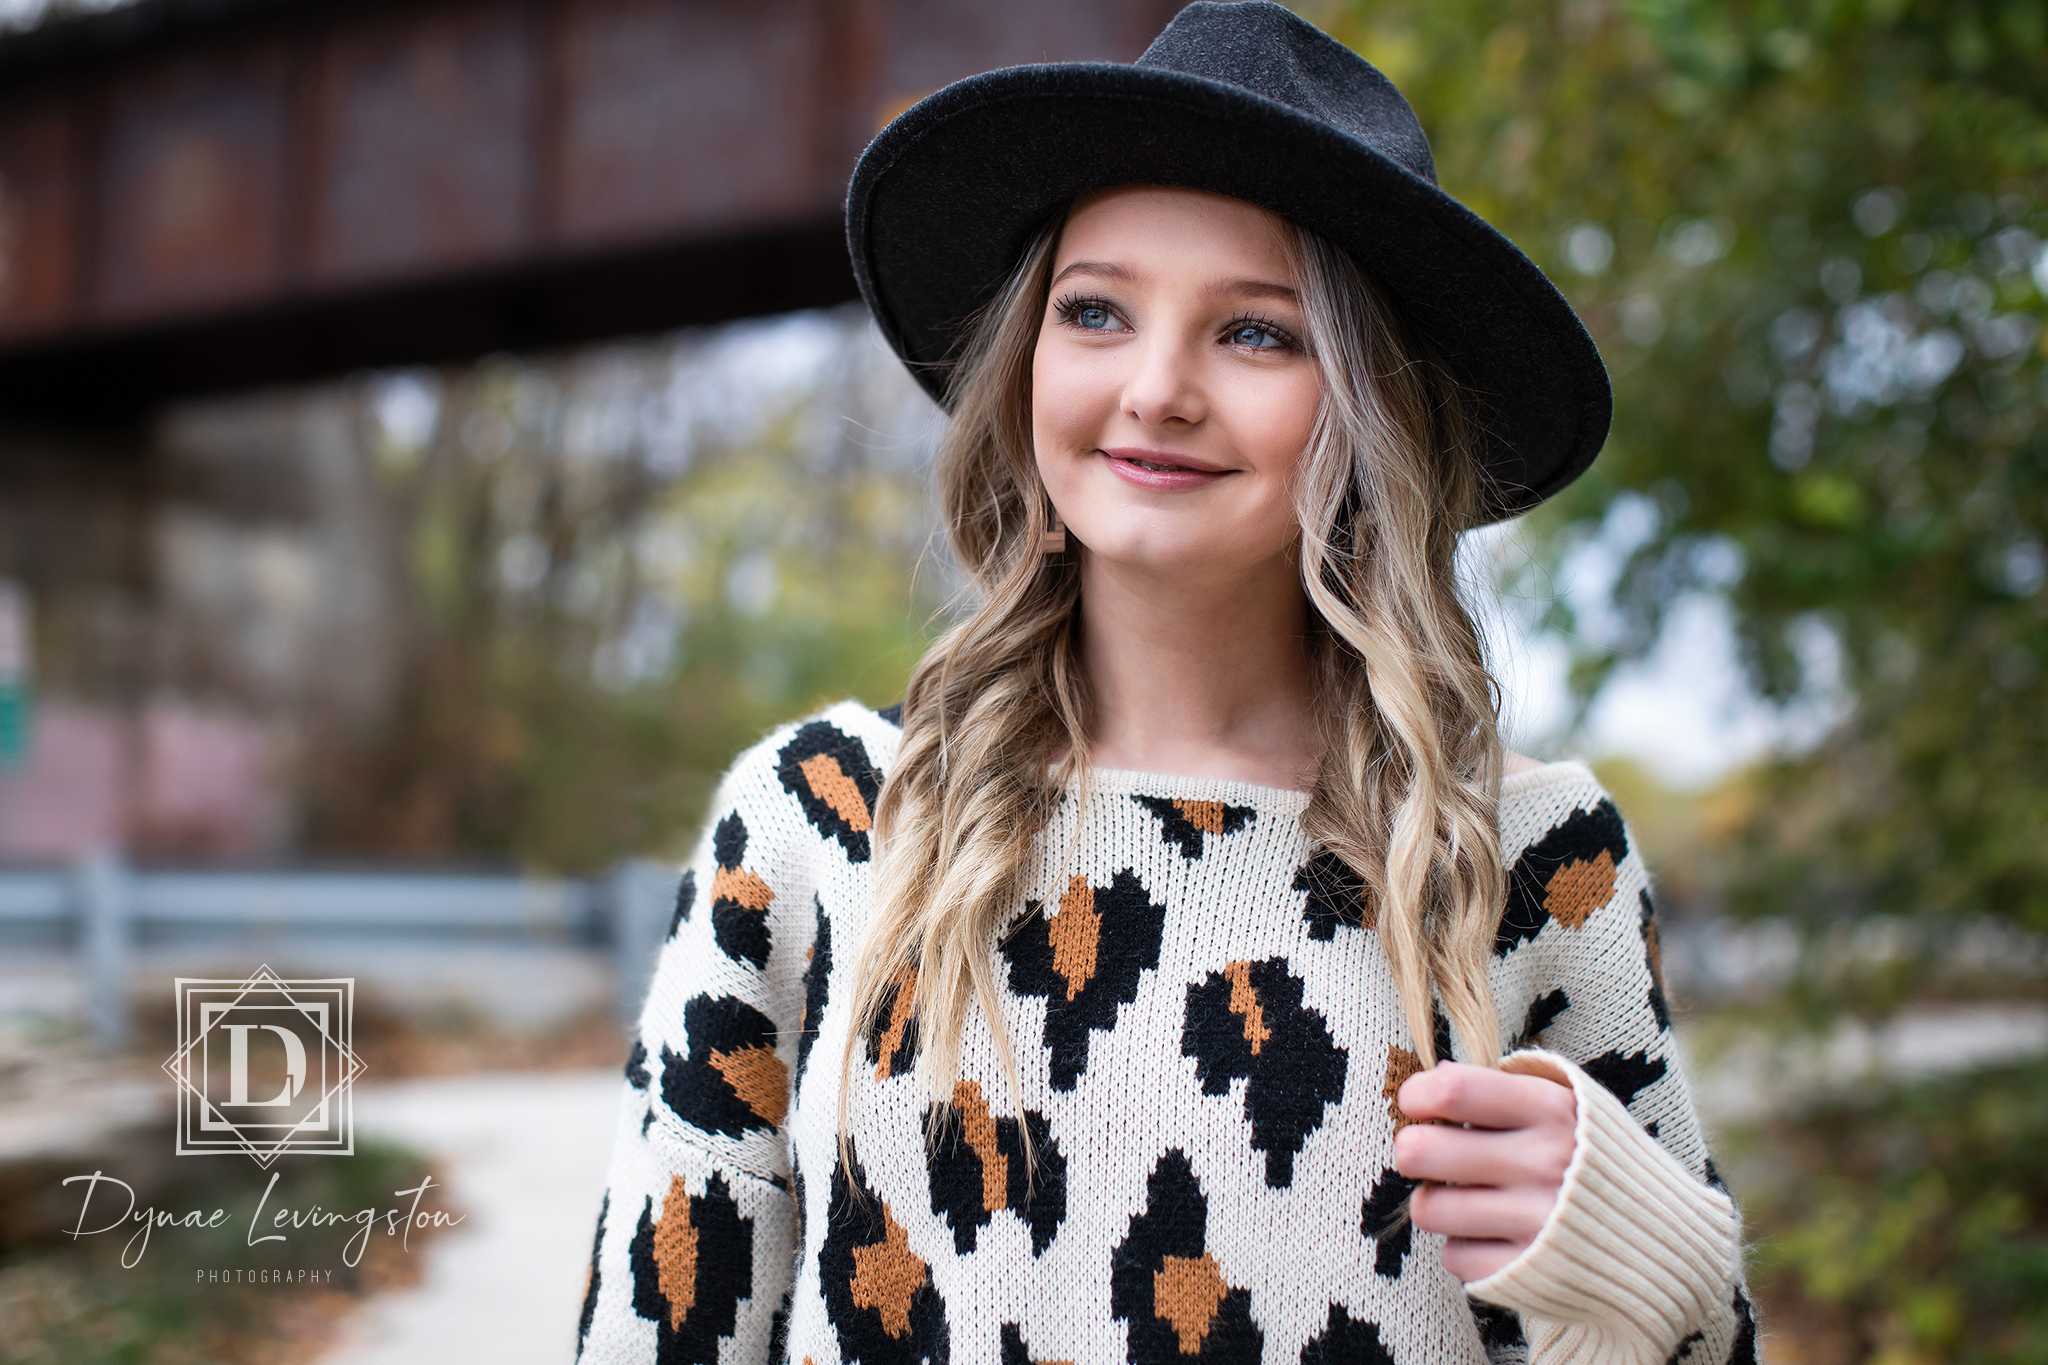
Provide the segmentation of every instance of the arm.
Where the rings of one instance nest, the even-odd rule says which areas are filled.
[[[742,755],[721,786],[699,846],[680,882],[671,932],[662,948],[627,1067],[619,1124],[579,1330],[579,1360],[591,1365],[662,1361],[716,1362],[727,1339],[746,1361],[767,1362],[778,1354],[797,1231],[781,1124],[789,1104],[801,1012],[803,942],[782,942],[778,930],[810,896],[802,811],[777,780],[773,739]]]
[[[1643,871],[1611,806],[1589,784],[1573,812],[1526,852],[1513,871],[1501,956],[1527,954],[1537,986],[1521,1045],[1499,1073],[1455,1065],[1411,1079],[1400,1100],[1410,1116],[1439,1118],[1477,1130],[1413,1125],[1397,1136],[1397,1162],[1406,1174],[1470,1187],[1419,1190],[1414,1210],[1417,1225],[1450,1236],[1444,1258],[1478,1302],[1519,1313],[1533,1364],[1681,1361],[1685,1365],[1754,1362],[1754,1328],[1740,1282],[1739,1229],[1734,1208],[1715,1178],[1683,1079],[1656,969],[1655,931]]]

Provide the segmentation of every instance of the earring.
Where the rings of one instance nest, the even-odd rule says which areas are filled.
[[[1040,550],[1043,555],[1052,555],[1064,553],[1067,548],[1066,528],[1056,508],[1052,510],[1050,525],[1041,533]]]

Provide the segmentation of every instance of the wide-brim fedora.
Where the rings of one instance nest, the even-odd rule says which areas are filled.
[[[1498,520],[1533,507],[1574,480],[1598,455],[1611,421],[1612,393],[1598,350],[1568,303],[1538,267],[1506,237],[1438,187],[1427,139],[1406,101],[1376,67],[1271,0],[1209,3],[1188,4],[1135,63],[1054,63],[1003,68],[951,84],[907,109],[876,136],[853,171],[846,208],[849,249],[858,285],[886,339],[926,390],[944,406],[964,323],[995,295],[1048,217],[1086,190],[1138,184],[1199,188],[1263,206],[1346,249],[1393,297],[1409,325],[1430,339],[1471,395],[1480,430],[1478,453],[1493,483],[1481,520]]]

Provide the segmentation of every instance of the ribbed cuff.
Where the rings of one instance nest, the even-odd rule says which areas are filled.
[[[1576,1098],[1575,1150],[1550,1216],[1534,1241],[1509,1265],[1465,1287],[1471,1296],[1522,1314],[1532,1365],[1663,1365],[1684,1337],[1700,1327],[1728,1297],[1739,1272],[1739,1227],[1732,1200],[1702,1182],[1641,1128],[1617,1098],[1565,1057],[1530,1049],[1505,1058],[1502,1069],[1569,1084]]]

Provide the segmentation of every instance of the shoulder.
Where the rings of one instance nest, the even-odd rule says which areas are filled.
[[[1506,901],[1495,946],[1495,957],[1510,957],[1525,943],[1549,943],[1538,955],[1569,947],[1573,960],[1591,961],[1611,953],[1640,956],[1640,940],[1650,916],[1648,873],[1613,799],[1588,766],[1578,760],[1544,764],[1504,778],[1499,809],[1502,860],[1507,874]]]
[[[741,753],[727,770],[715,808],[753,811],[769,820],[793,833],[806,827],[842,847],[850,862],[868,862],[873,815],[886,769],[893,762],[902,731],[888,716],[848,699],[779,726]]]
[[[1616,864],[1629,852],[1624,822],[1610,795],[1585,763],[1573,760],[1524,766],[1506,775],[1502,783],[1499,813],[1503,860],[1511,864],[1532,851],[1568,856],[1582,852],[1588,858],[1605,849]]]
[[[848,780],[859,782],[871,773],[878,777],[893,759],[902,735],[895,706],[878,712],[855,700],[843,700],[779,725],[743,751],[733,761],[728,770],[727,782],[780,782],[786,773],[810,772],[822,775],[827,768],[834,768]]]

